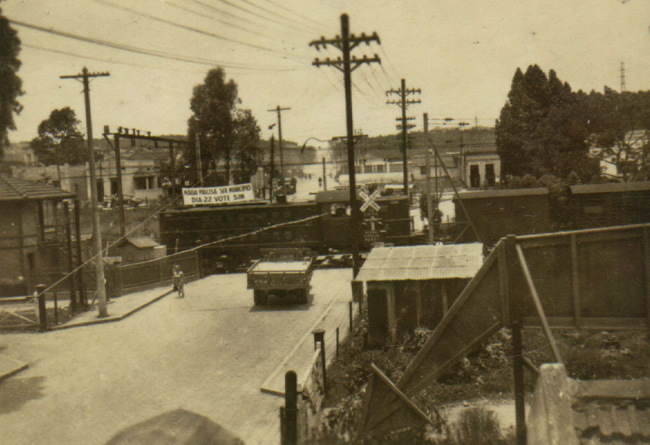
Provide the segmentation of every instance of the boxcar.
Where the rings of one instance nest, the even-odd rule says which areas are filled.
[[[459,193],[461,203],[458,198],[454,198],[458,237],[457,242],[463,243],[476,241],[480,241],[487,244],[495,244],[501,237],[511,234],[517,235],[543,233],[551,230],[549,205],[549,191],[545,188],[532,188],[528,189],[511,189],[463,192]],[[470,226],[467,214],[469,214],[479,237]]]
[[[645,223],[650,222],[650,181],[642,182],[578,185],[570,186],[572,222],[575,229]]]

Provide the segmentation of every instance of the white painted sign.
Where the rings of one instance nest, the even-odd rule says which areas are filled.
[[[254,200],[253,186],[249,183],[243,184],[227,186],[209,187],[202,187],[184,188],[182,189],[184,205],[205,205],[224,204],[245,202]]]

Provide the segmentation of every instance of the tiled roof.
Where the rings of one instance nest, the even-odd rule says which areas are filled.
[[[370,252],[356,279],[358,281],[389,281],[412,280],[427,280],[461,278],[472,278],[480,268],[483,263],[483,245],[479,243],[472,243],[468,244],[432,245],[397,247],[377,247]]]
[[[29,181],[5,175],[0,175],[0,201],[38,200],[71,198],[77,196],[74,194],[55,187],[37,182]]]

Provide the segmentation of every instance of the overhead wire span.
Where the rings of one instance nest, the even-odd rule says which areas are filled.
[[[287,24],[278,21],[263,15],[256,12],[251,11],[236,4],[228,0],[216,0],[223,3],[243,12],[257,17],[270,22],[277,24],[281,26],[287,26]],[[293,26],[291,28],[302,33],[306,33],[307,31],[303,29]]]
[[[209,19],[215,22],[241,30],[261,37],[268,38],[273,38],[270,35],[261,33],[247,27],[236,24],[231,21],[223,20],[214,16],[213,14],[210,14]],[[206,17],[206,13],[199,12],[177,4],[168,2],[167,5],[201,17]]]
[[[271,48],[234,39],[196,28],[184,25],[143,12],[139,11],[123,6],[114,4],[104,0],[93,0],[96,2],[103,5],[128,12],[142,16],[154,21],[155,21],[189,31],[214,38],[220,40],[252,48],[277,54],[287,55],[287,53]]]
[[[249,0],[239,0],[255,8],[258,8],[262,10],[277,17],[279,17],[285,21],[294,25],[294,23],[292,20],[288,19],[284,16],[276,12],[263,7],[254,3]],[[306,27],[302,27],[302,30],[306,32],[310,32],[310,33],[314,31],[314,28],[310,29]]]
[[[331,27],[330,26],[312,19],[309,17],[303,14],[298,13],[278,3],[274,2],[271,0],[263,0],[273,5],[290,13],[299,18],[311,21],[314,24],[325,29],[329,29]]]
[[[291,69],[276,67],[263,67],[250,65],[227,63],[198,58],[191,58],[149,49],[120,44],[100,39],[86,37],[79,35],[31,24],[16,20],[10,18],[9,22],[17,26],[26,28],[83,42],[115,49],[128,52],[166,59],[212,67],[219,66],[232,69],[245,70],[268,71],[295,71]]]
[[[38,46],[25,43],[20,44],[24,47],[46,52],[52,52],[50,53],[65,55],[78,58],[103,62],[113,64],[117,64],[138,67],[155,70],[172,71],[192,73],[203,73],[205,70],[187,70],[165,67],[157,67],[149,65],[140,64],[125,62],[117,60],[114,60],[78,54],[73,53],[56,49],[40,47]]]

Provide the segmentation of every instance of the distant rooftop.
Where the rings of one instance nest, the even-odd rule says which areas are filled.
[[[6,175],[0,175],[0,201],[42,200],[53,199],[61,199],[72,198],[77,195],[74,194],[52,186],[32,181],[25,180]]]

